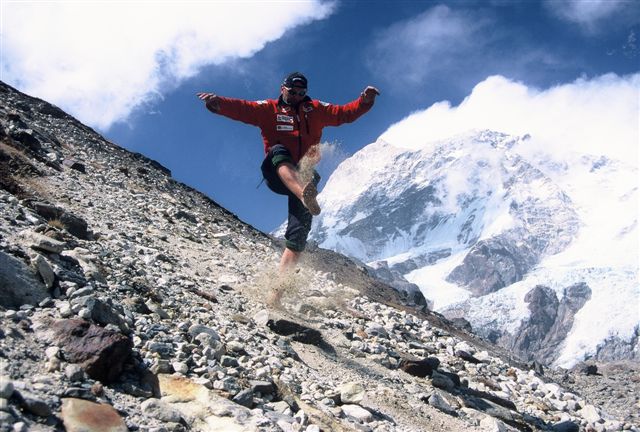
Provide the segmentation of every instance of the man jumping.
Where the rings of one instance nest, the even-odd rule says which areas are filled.
[[[317,201],[317,187],[320,177],[313,167],[320,159],[319,145],[323,128],[353,122],[371,108],[379,92],[375,87],[367,86],[356,100],[344,105],[332,105],[307,96],[307,78],[297,71],[288,75],[281,85],[279,98],[259,101],[253,101],[224,97],[211,93],[198,93],[197,96],[206,103],[206,108],[213,112],[260,128],[266,156],[261,168],[268,187],[275,193],[288,196],[288,223],[285,235],[286,245],[280,263],[280,271],[293,269],[306,245],[308,234],[311,228],[312,216],[318,215],[321,211]],[[300,166],[307,164],[312,167],[307,174]]]

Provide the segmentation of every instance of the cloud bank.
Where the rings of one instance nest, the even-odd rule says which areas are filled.
[[[629,0],[544,0],[544,7],[555,16],[566,21],[577,24],[587,31],[592,32],[599,30],[600,26],[604,21],[614,17],[629,13],[633,14],[637,16],[637,12],[634,13],[634,1]]]
[[[491,21],[477,13],[469,11],[457,11],[440,4],[411,19],[399,22],[380,32],[372,43],[371,56],[368,60],[369,68],[396,83],[418,85],[431,76],[450,69],[471,56],[487,43],[491,33],[485,30],[490,26]]]
[[[222,63],[229,59],[250,56],[294,27],[327,17],[334,9],[333,3],[314,1],[296,2],[295,7],[286,2],[225,1],[213,2],[192,1],[184,2],[86,2],[68,1],[46,2],[2,2],[2,53],[0,79],[27,93],[46,99],[58,105],[86,123],[104,130],[114,123],[126,119],[136,107],[152,102],[184,80],[195,75],[203,66]]]
[[[584,154],[603,155],[634,164],[638,164],[638,152],[640,113],[638,93],[640,95],[640,74],[621,77],[614,74],[608,74],[591,79],[579,79],[574,82],[542,90],[529,87],[501,76],[492,76],[477,85],[459,106],[452,107],[448,101],[438,102],[425,110],[414,113],[389,128],[380,138],[396,146],[416,149],[423,148],[432,142],[450,137],[472,129],[490,129],[514,135],[530,134],[541,151],[547,151],[551,154]]]

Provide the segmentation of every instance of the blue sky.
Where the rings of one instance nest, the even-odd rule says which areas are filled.
[[[352,124],[326,129],[323,138],[329,144],[319,170],[325,181],[339,162],[374,140],[408,116],[445,100],[455,107],[471,94],[475,86],[496,74],[530,89],[545,90],[580,80],[595,80],[606,73],[625,76],[639,72],[640,9],[635,2],[622,0],[544,1],[344,1],[130,2],[2,1],[0,79],[30,94],[51,101],[123,147],[147,155],[170,169],[176,179],[193,186],[259,229],[269,232],[285,220],[287,199],[271,193],[264,185],[257,187],[261,179],[262,144],[259,129],[208,113],[195,95],[199,90],[253,100],[277,97],[282,77],[296,69],[308,75],[310,96],[333,103],[346,103],[357,96],[366,85],[375,85],[382,93],[372,111]]]

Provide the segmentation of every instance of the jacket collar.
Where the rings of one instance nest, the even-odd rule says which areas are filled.
[[[277,103],[279,107],[289,107],[293,109],[293,107],[285,102],[281,94],[278,98],[278,102]],[[312,101],[312,100],[307,94],[302,100],[299,105],[300,106],[307,103],[308,102]]]

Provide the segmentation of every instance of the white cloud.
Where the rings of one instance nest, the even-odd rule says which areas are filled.
[[[637,164],[640,120],[640,74],[622,77],[611,73],[591,79],[579,79],[574,82],[543,90],[536,89],[500,76],[492,76],[477,85],[470,94],[459,106],[453,107],[446,101],[437,103],[423,111],[417,112],[390,127],[380,138],[396,146],[414,148],[423,148],[432,142],[450,137],[472,129],[490,129],[514,135],[530,134],[539,151],[557,155],[566,154],[583,154],[604,155],[608,157]]]
[[[196,74],[203,66],[222,63],[229,59],[250,56],[292,28],[327,16],[333,11],[334,3],[323,3],[319,0],[296,2],[293,8],[291,2],[215,1],[155,2],[139,0],[126,2],[86,1],[51,1],[2,2],[2,52],[0,79],[28,93],[49,100],[91,125],[106,129],[115,122],[126,119],[133,109],[156,100],[168,89],[175,88],[181,81]]]
[[[545,7],[554,15],[564,20],[578,24],[584,29],[590,32],[596,31],[601,23],[605,20],[609,19],[621,12],[626,11],[633,11],[635,0],[546,0],[544,3]]]
[[[373,56],[368,59],[369,67],[392,82],[404,84],[421,84],[427,77],[441,73],[441,71],[451,69],[454,65],[469,59],[488,41],[491,33],[483,31],[490,24],[490,20],[479,15],[468,11],[457,11],[443,5],[438,5],[409,20],[399,22],[381,32],[375,39],[370,50]]]

